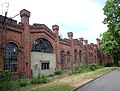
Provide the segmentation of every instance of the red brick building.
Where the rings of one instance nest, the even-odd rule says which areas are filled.
[[[49,74],[53,73],[55,69],[67,69],[72,67],[75,66],[90,64],[94,63],[98,64],[99,63],[106,63],[105,59],[107,62],[111,61],[111,57],[105,57],[101,51],[102,50],[99,50],[100,41],[101,40],[97,39],[97,44],[88,44],[88,40],[84,40],[84,38],[74,39],[73,38],[73,34],[72,32],[68,32],[68,39],[62,39],[59,35],[59,27],[58,25],[54,25],[52,26],[52,30],[48,28],[45,24],[37,24],[29,25],[29,22],[30,12],[24,9],[20,12],[21,21],[17,25],[17,21],[10,18],[6,17],[0,15],[0,69],[9,70],[13,73],[13,76],[17,77],[19,72],[23,72],[24,73],[24,77],[28,77],[32,75],[40,73],[44,74]]]

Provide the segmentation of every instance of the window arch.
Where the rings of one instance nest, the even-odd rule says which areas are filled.
[[[60,55],[61,61],[61,69],[65,69],[64,68],[65,64],[64,66],[65,59],[65,55],[64,51],[61,51]]]
[[[17,61],[18,49],[17,45],[11,42],[9,43],[7,43],[5,47],[4,54],[4,69],[9,71],[12,72],[17,72]]]
[[[37,38],[39,39],[35,40],[32,46],[32,52],[40,52],[49,53],[53,53],[53,48],[49,41],[43,38]]]
[[[80,49],[79,52],[80,63],[82,63],[82,51]]]
[[[70,52],[67,52],[67,56],[66,54],[67,58],[67,65],[70,66]]]
[[[79,63],[78,62],[77,55],[77,50],[75,48],[74,53],[75,64]]]

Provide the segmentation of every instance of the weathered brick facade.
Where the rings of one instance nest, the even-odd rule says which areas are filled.
[[[73,66],[76,66],[90,64],[94,63],[98,64],[99,63],[104,63],[109,62],[113,59],[109,56],[104,56],[101,50],[99,50],[100,41],[101,40],[97,39],[97,44],[92,44],[94,43],[88,44],[88,40],[84,40],[84,38],[74,39],[73,38],[73,33],[71,32],[68,33],[68,39],[65,38],[65,39],[60,38],[59,33],[59,26],[57,25],[53,25],[51,31],[46,25],[42,24],[37,24],[29,25],[29,22],[30,12],[24,9],[21,12],[20,10],[21,23],[20,21],[17,25],[17,21],[14,20],[0,15],[0,69],[4,69],[4,52],[5,46],[7,43],[11,43],[11,42],[17,45],[18,49],[17,58],[17,72],[15,72],[14,71],[13,76],[17,77],[18,76],[18,72],[23,71],[24,73],[24,77],[30,77],[31,73],[31,67],[30,69],[31,61],[30,60],[31,54],[30,55],[32,47],[34,41],[39,38],[43,38],[49,41],[51,44],[53,48],[53,52],[56,56],[56,69],[61,69],[61,57],[60,55],[62,51],[64,53],[64,57],[63,68],[65,69],[69,68]],[[70,64],[68,67],[67,56],[67,52],[71,53],[70,54]],[[76,53],[76,58],[75,55],[75,51]]]

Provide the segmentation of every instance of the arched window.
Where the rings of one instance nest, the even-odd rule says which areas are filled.
[[[61,59],[61,69],[64,69],[65,64],[64,66],[65,59],[65,56],[64,51],[61,51],[60,55]]]
[[[75,48],[74,53],[75,64],[78,64],[77,54],[77,50]]]
[[[66,54],[67,58],[67,64],[70,68],[70,52],[67,52],[67,56]]]
[[[7,43],[6,47],[5,45],[4,56],[4,69],[9,71],[12,72],[17,72],[17,60],[18,48],[16,44],[12,43]]]
[[[80,49],[79,52],[80,63],[82,63],[82,51]]]
[[[53,48],[49,41],[45,39],[41,38],[37,38],[39,39],[35,40],[32,46],[32,52],[38,52],[51,53],[53,52]]]

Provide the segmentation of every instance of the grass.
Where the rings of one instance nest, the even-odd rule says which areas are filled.
[[[29,88],[25,87],[24,89],[19,89],[19,91],[69,91],[82,85],[102,75],[112,70],[113,69],[115,69],[115,67],[106,67],[108,68],[104,68],[98,69],[94,71],[83,73],[79,73],[68,76],[63,76],[59,78],[55,79],[54,79],[50,82],[46,84],[40,85],[29,86]]]
[[[117,67],[107,67],[105,68],[99,69],[95,71],[91,72],[86,72],[88,73],[83,74],[85,79],[94,79],[110,71],[115,68]]]
[[[62,84],[64,83],[60,84],[62,83],[58,84],[54,84],[47,86],[35,89],[36,90],[31,90],[34,91],[70,91],[71,87],[72,88],[70,84],[64,84],[66,83]]]

